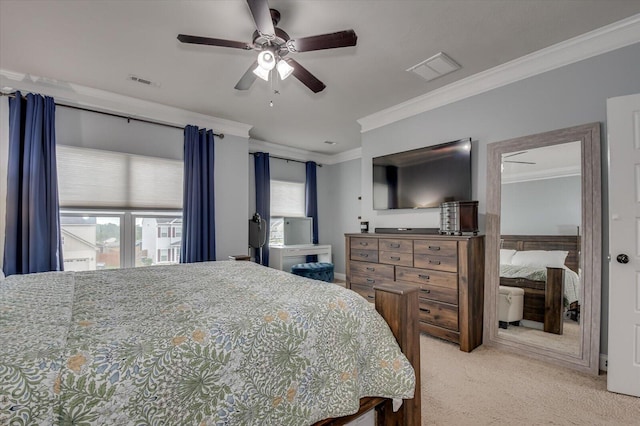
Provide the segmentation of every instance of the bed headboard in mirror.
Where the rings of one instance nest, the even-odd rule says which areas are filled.
[[[521,251],[538,250],[544,250],[548,251],[555,250],[561,250],[569,252],[565,261],[565,265],[574,272],[578,273],[580,254],[580,236],[576,235],[501,235],[501,248]]]

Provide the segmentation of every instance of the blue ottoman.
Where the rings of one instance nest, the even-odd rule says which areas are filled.
[[[333,282],[334,276],[334,266],[332,263],[324,262],[315,262],[313,263],[307,263],[297,264],[292,266],[291,271],[293,274],[313,279],[329,282]]]

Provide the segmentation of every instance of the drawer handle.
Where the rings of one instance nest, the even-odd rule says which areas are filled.
[[[418,277],[422,279],[429,280],[430,278],[430,276],[429,275],[419,274]]]
[[[429,260],[429,264],[440,265],[441,263],[442,262],[438,261]]]
[[[399,261],[400,259],[400,257],[392,256],[391,255],[390,259],[395,261]]]
[[[366,270],[371,271],[375,271],[375,268],[373,267],[366,267]]]
[[[423,310],[428,314],[430,313],[430,310],[428,309]]]
[[[359,244],[362,246],[368,246],[368,242],[360,242]]]
[[[375,279],[368,278],[365,280],[369,283],[375,283]]]
[[[364,253],[360,253],[359,256],[362,257],[366,258],[370,255],[365,253]]]
[[[423,289],[424,292],[428,294],[430,293],[430,289]]]
[[[400,248],[400,244],[392,244],[394,243],[390,244],[390,247],[393,248]]]
[[[441,248],[438,246],[428,246],[428,249],[434,251],[439,251]]]

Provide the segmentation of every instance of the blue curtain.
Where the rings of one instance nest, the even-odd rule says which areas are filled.
[[[265,266],[269,266],[269,245],[270,219],[270,177],[269,154],[262,152],[258,152],[254,154],[255,179],[256,197],[256,211],[266,222],[266,242],[262,249],[262,254],[260,257],[260,250],[256,249],[256,262]]]
[[[316,172],[317,164],[312,161],[305,162],[306,168],[305,199],[305,213],[307,217],[313,218],[312,241],[313,244],[318,244],[318,219],[317,196],[317,181]],[[317,255],[307,256],[307,262],[317,262]]]
[[[183,206],[183,227],[180,263],[190,263],[216,260],[215,223],[214,165],[214,136],[212,130],[203,129],[199,130],[197,126],[185,126],[184,135],[184,183]]]
[[[63,270],[56,162],[55,121],[55,104],[53,98],[28,93],[24,100],[20,92],[16,92],[15,97],[9,100],[9,157],[7,175],[7,205],[4,261],[3,268],[5,275],[20,274]]]

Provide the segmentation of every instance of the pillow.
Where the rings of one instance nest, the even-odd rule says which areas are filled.
[[[516,252],[516,250],[508,249],[500,249],[500,264],[511,264],[512,260],[512,258]]]
[[[560,268],[564,267],[564,263],[568,254],[568,251],[554,251],[532,250],[530,251],[519,251],[514,254],[511,260],[511,264],[515,265],[526,266],[549,267],[553,267]]]

